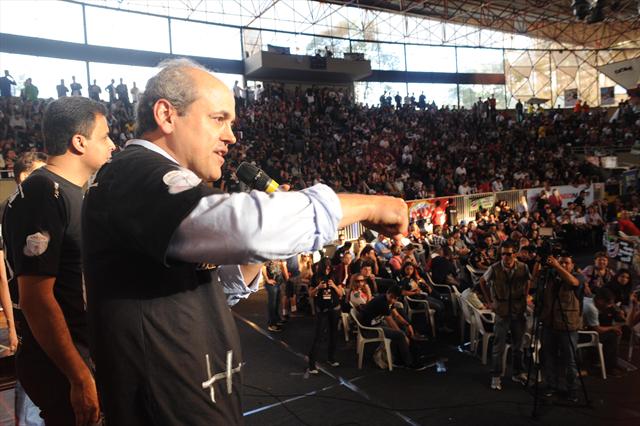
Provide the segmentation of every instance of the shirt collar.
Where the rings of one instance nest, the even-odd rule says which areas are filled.
[[[125,148],[126,148],[132,145],[140,146],[155,152],[163,156],[173,162],[179,165],[179,162],[164,150],[157,145],[149,141],[144,140],[140,139],[133,139],[126,142]]]

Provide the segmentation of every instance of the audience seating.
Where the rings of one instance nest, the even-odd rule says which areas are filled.
[[[380,327],[370,327],[362,325],[359,319],[359,315],[356,309],[352,307],[350,314],[354,321],[357,327],[357,342],[356,347],[358,359],[358,369],[362,369],[364,353],[364,348],[367,343],[379,343],[384,345],[387,357],[389,371],[393,370],[391,347],[391,339],[385,338],[383,329]],[[362,333],[363,330],[368,330],[377,334],[377,337],[365,337]]]

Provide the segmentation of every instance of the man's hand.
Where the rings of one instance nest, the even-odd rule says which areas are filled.
[[[391,237],[401,234],[408,235],[408,208],[403,199],[387,196],[376,196],[356,194],[338,194],[339,199],[343,210],[343,216],[338,227],[341,228],[359,221],[366,227]]]
[[[71,381],[70,400],[76,419],[76,426],[80,426],[91,425],[97,423],[100,417],[100,410],[95,381],[89,373],[78,381]]]
[[[373,201],[375,206],[372,208],[371,213],[367,219],[363,221],[363,225],[369,228],[388,236],[394,237],[400,234],[405,235],[408,233],[408,206],[402,199],[388,196],[375,196]]]
[[[18,345],[18,338],[15,326],[14,327],[13,325],[9,327],[9,349],[10,353],[15,353],[17,349]]]

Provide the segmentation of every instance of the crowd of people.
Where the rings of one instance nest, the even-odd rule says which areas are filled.
[[[200,322],[233,324],[227,306],[257,290],[259,280],[267,290],[268,332],[278,333],[286,321],[309,305],[317,319],[308,355],[308,374],[317,374],[322,334],[329,332],[328,364],[336,368],[337,325],[343,313],[352,312],[364,326],[380,326],[395,348],[392,363],[418,371],[425,368],[424,342],[453,331],[462,303],[495,314],[491,389],[502,389],[502,356],[510,333],[513,347],[513,381],[523,383],[522,353],[527,309],[539,310],[544,327],[546,393],[552,397],[564,384],[557,380],[560,368],[568,371],[564,386],[567,399],[576,401],[577,362],[571,353],[583,325],[601,336],[610,375],[624,375],[616,362],[621,338],[640,323],[637,258],[610,271],[607,254],[596,253],[594,265],[578,271],[572,253],[582,248],[599,251],[614,222],[621,236],[636,246],[640,237],[639,199],[635,195],[587,204],[582,193],[566,207],[553,191],[553,185],[586,184],[600,178],[596,169],[572,155],[571,147],[582,144],[630,145],[640,137],[638,114],[627,108],[611,123],[604,110],[545,111],[513,116],[480,102],[470,110],[414,104],[371,106],[356,105],[346,90],[328,88],[288,91],[269,85],[254,99],[243,99],[241,91],[224,89],[221,82],[191,63],[178,62],[168,65],[148,87],[133,118],[133,103],[117,95],[104,102],[82,98],[82,87],[72,86],[72,94],[50,104],[43,100],[3,96],[0,100],[0,139],[4,168],[22,174],[24,154],[48,150],[47,168],[36,172],[10,201],[6,230],[10,259],[20,290],[23,348],[19,378],[45,418],[95,422],[99,416],[98,388],[106,414],[117,423],[147,422],[159,408],[168,417],[178,412],[197,423],[214,418],[236,424],[241,416],[237,389],[216,397],[224,402],[214,406],[202,398],[200,367],[175,369],[188,356],[202,356],[217,371],[225,371],[228,388],[240,386],[233,374],[242,367],[238,338],[232,326],[209,329]],[[405,240],[397,234],[407,227],[408,213],[401,199],[348,194],[385,194],[411,199],[545,186],[535,206],[502,202],[480,210],[473,221],[448,221],[443,214],[414,221]],[[79,244],[81,188],[118,146],[123,152],[100,171],[84,199],[83,256],[74,250],[70,274],[64,277],[69,293],[54,301],[52,273],[61,258],[47,244]],[[255,162],[278,180],[302,191],[261,198],[246,194],[234,171],[242,161]],[[183,403],[159,394],[132,407],[136,391],[151,373],[136,361],[148,357],[160,367],[157,388],[173,392],[177,382],[201,409],[186,413]],[[332,256],[320,250],[338,228],[361,220],[378,232],[348,243],[342,234]],[[190,101],[192,115],[185,115],[179,91],[166,89],[178,81],[216,94]],[[173,213],[152,218],[138,214],[156,202]],[[28,233],[31,218],[54,228],[58,234]],[[81,269],[87,284],[90,328],[83,318]],[[45,300],[58,328],[53,331],[37,306]],[[255,225],[263,219],[246,213],[258,202],[271,227]],[[38,382],[44,377],[62,391],[56,400]],[[226,113],[213,117],[220,126],[211,131],[208,110],[221,105]],[[161,351],[168,341],[185,349],[180,355]],[[541,295],[540,268],[546,269],[549,292]],[[153,325],[144,337],[137,334],[142,316]],[[410,308],[424,305],[426,315],[412,317]],[[214,402],[215,376],[209,373],[210,400]],[[216,180],[230,195],[202,183]],[[69,391],[85,395],[86,400],[69,400]],[[227,236],[211,236],[212,222]],[[226,287],[210,286],[214,273]],[[29,261],[46,253],[47,264]],[[561,294],[559,310],[549,294]],[[303,236],[289,235],[292,222]],[[93,361],[97,362],[97,387],[92,375]],[[49,209],[38,209],[40,199],[47,199]],[[147,345],[156,345],[151,355],[140,349]],[[60,220],[51,211],[74,215]],[[143,139],[123,147],[135,134]],[[297,215],[298,206],[314,213]],[[227,202],[232,213],[216,207]],[[314,264],[310,252],[321,253]],[[219,342],[229,349],[222,356]]]
[[[340,315],[354,308],[363,326],[381,327],[394,349],[393,364],[420,371],[424,366],[424,342],[431,329],[438,330],[438,339],[451,332],[464,312],[460,305],[465,304],[487,316],[487,327],[494,335],[491,369],[491,389],[502,390],[503,356],[509,335],[513,352],[512,381],[522,384],[527,382],[522,354],[526,351],[525,334],[531,343],[533,313],[542,322],[544,331],[540,333],[544,357],[545,396],[557,396],[561,387],[563,396],[576,403],[578,399],[578,360],[574,357],[580,331],[595,331],[603,345],[607,375],[617,377],[627,374],[618,362],[622,336],[640,335],[640,243],[640,221],[638,197],[633,196],[624,202],[619,199],[612,203],[595,203],[589,207],[591,219],[587,234],[595,233],[598,238],[586,238],[567,231],[555,218],[571,214],[572,208],[554,207],[542,198],[539,211],[519,213],[502,202],[477,214],[475,221],[434,225],[431,218],[411,223],[408,239],[389,239],[380,234],[370,242],[365,235],[354,241],[346,241],[345,234],[339,234],[333,254],[320,253],[318,262],[313,263],[308,253],[266,265],[265,283],[269,296],[268,307],[269,331],[276,332],[306,307],[315,307],[316,325],[310,351],[308,373],[317,374],[319,343],[323,334],[328,334],[327,361],[332,367],[341,365],[335,353]],[[602,249],[602,238],[621,217],[635,230],[628,237],[636,252],[631,260],[621,261],[612,259]],[[593,262],[582,268],[577,265],[576,254],[593,253]],[[423,302],[434,312],[433,317],[411,314]],[[583,375],[596,364],[586,357],[581,364]],[[577,247],[570,243],[576,238],[585,240],[585,246]],[[626,214],[622,207],[636,213],[630,220]],[[547,236],[540,236],[540,229],[551,230]],[[566,379],[559,376],[566,369]]]
[[[630,146],[640,138],[640,124],[638,112],[623,103],[615,121],[611,122],[605,108],[578,111],[554,109],[529,113],[494,110],[490,100],[480,100],[470,109],[452,109],[414,101],[393,107],[385,102],[381,107],[356,104],[346,88],[317,87],[287,91],[279,84],[267,84],[254,90],[241,89],[237,82],[233,89],[237,104],[235,129],[240,138],[239,148],[230,153],[221,185],[228,191],[243,189],[234,172],[240,161],[253,161],[281,182],[288,182],[296,189],[322,182],[339,191],[397,195],[409,200],[457,194],[465,194],[554,185],[583,184],[602,179],[596,167],[572,154],[575,146]],[[39,125],[46,100],[2,97],[0,104],[0,142],[5,169],[9,169],[16,153],[28,150],[43,150]],[[140,95],[138,91],[131,103],[122,79],[119,86],[113,84],[107,101],[111,139],[120,147],[134,135],[132,106]]]

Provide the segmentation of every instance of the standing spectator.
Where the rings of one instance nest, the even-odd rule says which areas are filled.
[[[556,259],[552,256],[548,257],[547,263],[551,270],[550,278],[544,284],[542,320],[543,324],[543,336],[544,374],[546,385],[545,395],[551,397],[557,392],[560,372],[565,371],[566,376],[567,398],[570,402],[577,402],[577,379],[578,371],[575,356],[578,340],[578,331],[582,326],[581,309],[582,301],[583,277],[573,271],[574,265],[571,256],[565,253]]]
[[[340,301],[345,293],[342,286],[338,285],[330,278],[323,277],[313,282],[309,291],[309,295],[313,299],[316,313],[315,320],[315,332],[313,342],[308,357],[309,361],[308,372],[311,374],[318,374],[316,363],[318,347],[324,333],[325,327],[328,327],[329,340],[328,349],[328,361],[330,365],[335,367],[340,365],[335,359],[337,327],[338,321],[340,317]]]
[[[394,98],[396,104],[396,108],[399,109],[401,108],[402,104],[402,98],[398,91]]]
[[[14,78],[10,74],[8,70],[4,70],[4,76],[0,78],[0,97],[12,97],[11,89],[11,85],[16,85]]]
[[[72,76],[72,82],[70,85],[71,92],[71,96],[82,96],[81,89],[82,89],[82,85],[76,82],[76,80],[75,76]]]
[[[262,268],[264,284],[267,291],[268,299],[267,305],[268,311],[268,330],[272,332],[277,332],[281,331],[281,326],[283,322],[280,316],[281,296],[281,288],[288,278],[288,272],[285,279],[285,273],[286,263],[279,260],[272,260],[265,263]]]
[[[141,93],[139,89],[136,85],[136,82],[133,82],[133,86],[131,90],[130,91],[132,96],[132,100],[134,104],[137,104],[141,96]]]
[[[56,88],[58,96],[58,98],[61,98],[67,96],[67,94],[69,91],[69,89],[65,86],[64,79],[61,79],[60,83]]]
[[[102,90],[97,84],[95,78],[92,85],[90,85],[88,90],[89,92],[89,97],[94,100],[97,101],[101,101],[100,96]]]
[[[109,103],[112,104],[116,102],[116,93],[115,80],[113,79],[112,78],[110,83],[105,89],[109,96]]]
[[[520,100],[519,98],[515,107],[516,111],[516,119],[517,123],[521,123],[524,119],[524,109],[523,105]]]
[[[24,98],[26,101],[35,102],[38,98],[39,91],[37,87],[36,86],[32,84],[32,80],[31,78],[27,78],[25,82],[25,83],[23,91]]]
[[[527,304],[527,298],[531,277],[527,265],[516,260],[515,253],[515,247],[509,243],[504,243],[501,252],[502,260],[491,265],[481,278],[480,283],[486,300],[491,301],[495,313],[494,340],[491,369],[491,389],[498,390],[502,389],[501,377],[502,373],[502,357],[506,346],[508,333],[511,332],[512,358],[513,365],[512,376],[512,381],[524,384],[527,378],[522,365],[522,346],[526,325],[525,315]]]
[[[129,94],[127,85],[123,82],[123,78],[120,78],[120,82],[116,88],[116,92],[118,97],[118,100],[122,102],[127,109],[127,111],[130,107],[130,105]]]
[[[242,98],[242,89],[239,85],[239,81],[237,80],[236,80],[232,89],[233,90],[233,94],[236,104],[237,108],[243,105]]]

